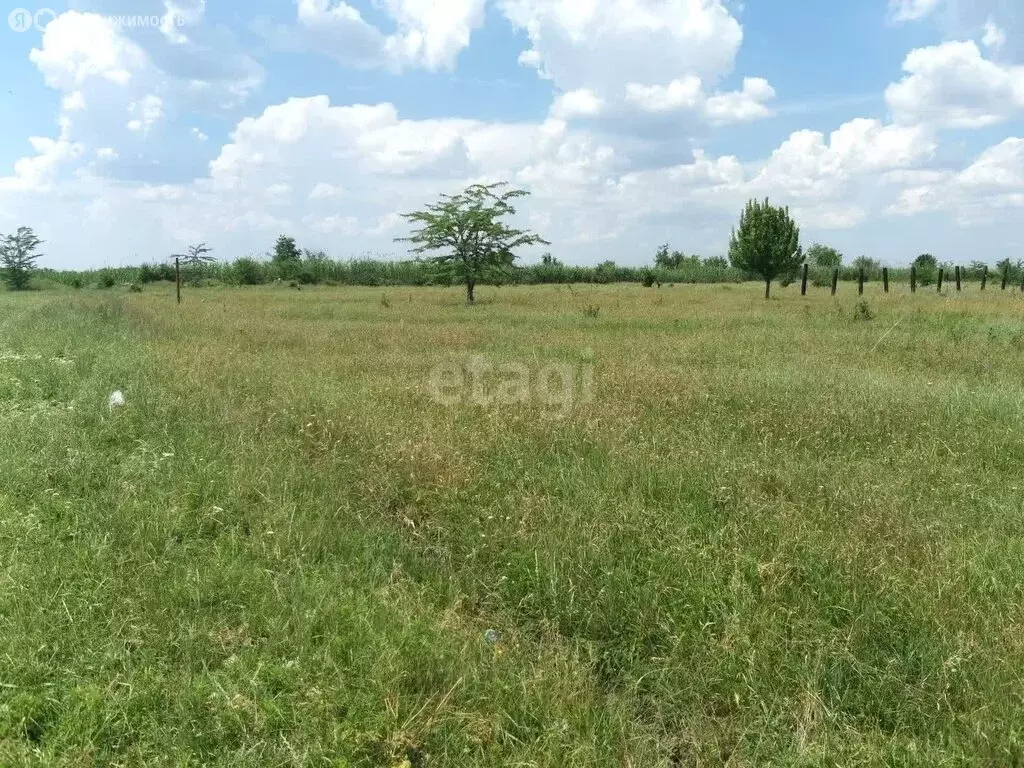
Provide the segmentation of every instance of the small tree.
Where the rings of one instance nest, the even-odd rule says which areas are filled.
[[[758,275],[765,281],[765,298],[769,299],[771,282],[778,276],[791,274],[802,264],[804,259],[799,242],[799,228],[789,214],[790,209],[772,206],[766,198],[763,203],[757,200],[750,200],[741,216],[738,228],[734,229],[730,240],[729,257],[733,266],[746,272]]]
[[[273,256],[273,261],[278,264],[293,264],[298,263],[301,259],[301,253],[297,246],[294,238],[280,235],[275,244]]]
[[[881,265],[878,261],[864,255],[855,258],[853,262],[853,267],[857,270],[863,269],[866,277],[869,279],[875,278],[881,271]]]
[[[843,258],[843,254],[836,249],[819,243],[815,243],[807,249],[806,254],[807,261],[811,264],[819,267],[833,269],[839,268],[842,264]]]
[[[183,266],[197,266],[215,261],[215,257],[209,255],[213,250],[204,243],[199,243],[188,247],[188,254],[175,254],[171,258],[178,258]]]
[[[42,242],[30,227],[19,227],[16,233],[0,238],[0,262],[3,268],[3,278],[10,290],[23,290],[28,288],[31,275],[36,266],[35,262],[41,254],[37,253],[38,247]]]
[[[465,284],[468,304],[475,303],[474,289],[478,281],[510,271],[516,257],[513,249],[538,244],[550,244],[537,234],[507,226],[500,219],[516,213],[511,201],[530,194],[524,190],[506,189],[507,183],[502,182],[488,185],[474,184],[455,196],[442,195],[438,202],[427,206],[424,210],[402,215],[409,221],[419,226],[410,237],[396,239],[396,241],[414,243],[413,252],[444,251],[441,255],[431,257],[432,261],[448,270],[453,278]]]
[[[922,285],[930,285],[935,278],[938,266],[936,258],[932,254],[925,253],[916,257],[913,263],[916,270],[916,274],[918,279]]]

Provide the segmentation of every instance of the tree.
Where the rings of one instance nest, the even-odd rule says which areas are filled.
[[[703,259],[703,266],[709,269],[719,269],[724,270],[729,267],[729,261],[725,257],[719,256],[711,256]]]
[[[730,241],[729,258],[733,266],[746,272],[758,275],[765,280],[765,299],[770,298],[770,284],[776,277],[793,273],[803,262],[804,258],[799,242],[799,228],[791,217],[788,208],[772,206],[766,197],[763,203],[757,200],[750,200],[741,216],[738,228],[734,229]]]
[[[291,264],[298,263],[301,259],[301,254],[297,246],[294,238],[281,235],[276,241],[274,249],[273,260],[275,263],[282,264],[286,263]]]
[[[204,243],[199,243],[188,247],[188,254],[173,254],[171,257],[179,259],[180,263],[185,266],[195,266],[215,261],[215,257],[207,255],[213,250]]]
[[[913,265],[916,269],[917,277],[922,285],[929,285],[934,279],[938,266],[936,258],[932,254],[924,253],[915,258]]]
[[[530,194],[524,190],[506,189],[508,183],[473,184],[457,195],[441,195],[438,202],[429,205],[423,210],[402,215],[417,227],[409,237],[395,239],[414,244],[413,252],[443,251],[430,260],[448,270],[453,278],[465,284],[468,304],[474,304],[474,288],[478,281],[506,273],[511,269],[516,258],[515,249],[536,244],[550,244],[537,234],[508,226],[500,220],[517,212],[510,201]]]
[[[823,268],[836,269],[842,266],[843,254],[836,249],[819,243],[815,243],[808,248],[806,252],[807,261],[811,264]]]
[[[19,227],[16,233],[8,235],[0,239],[0,262],[3,268],[3,279],[11,290],[25,290],[28,286],[32,271],[36,268],[35,262],[41,254],[37,253],[38,247],[42,242],[30,227]]]
[[[857,270],[863,269],[865,274],[869,279],[875,276],[880,272],[881,266],[879,262],[865,255],[862,255],[853,260],[853,267]]]

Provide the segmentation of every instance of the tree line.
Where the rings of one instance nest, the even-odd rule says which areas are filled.
[[[787,208],[772,205],[768,199],[748,201],[729,239],[728,257],[687,255],[664,244],[657,249],[652,267],[625,267],[608,260],[596,266],[567,266],[546,252],[538,265],[517,265],[521,248],[550,244],[540,234],[513,226],[506,220],[516,214],[515,201],[530,194],[502,183],[469,185],[461,194],[445,195],[418,211],[402,214],[413,231],[395,241],[409,244],[414,258],[404,260],[358,259],[346,261],[330,260],[324,252],[299,248],[294,238],[281,234],[267,260],[248,255],[229,263],[217,261],[205,243],[199,243],[161,263],[83,272],[38,270],[47,279],[80,288],[92,283],[103,289],[125,282],[134,286],[178,278],[178,265],[185,282],[192,285],[215,284],[258,285],[281,281],[296,287],[306,284],[401,285],[462,285],[468,303],[473,304],[477,284],[601,283],[636,282],[649,287],[662,284],[734,282],[760,278],[765,284],[765,297],[769,299],[773,282],[790,283],[805,264],[814,269],[814,283],[823,285],[837,269],[842,279],[856,279],[862,271],[867,279],[878,279],[882,264],[862,255],[847,266],[839,250],[817,242],[804,250],[800,243],[800,229]],[[30,228],[24,227],[0,239],[0,265],[6,285],[13,290],[28,288],[42,242]],[[930,254],[920,254],[914,261],[918,282],[927,286],[943,266]],[[996,269],[1007,270],[1015,281],[1024,271],[1024,263],[1004,260]],[[962,272],[967,279],[979,278],[987,265],[976,261]],[[895,280],[904,270],[889,270]]]

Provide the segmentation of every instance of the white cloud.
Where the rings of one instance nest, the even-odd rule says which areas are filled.
[[[203,142],[207,141],[208,137],[206,134],[199,129],[195,127],[190,129],[190,134],[199,141]]]
[[[1024,139],[1011,137],[985,150],[971,165],[962,171],[936,174],[902,191],[896,203],[890,208],[890,212],[906,216],[945,211],[952,212],[960,224],[967,226],[991,222],[1008,209],[1024,209]]]
[[[944,0],[890,0],[890,15],[896,21],[912,21],[921,19],[929,15],[939,8]]]
[[[343,194],[343,189],[339,186],[321,182],[314,186],[309,195],[309,200],[328,199],[339,197]]]
[[[551,109],[551,115],[556,118],[568,120],[577,117],[592,117],[600,114],[606,103],[590,89],[582,88],[560,94],[555,100]]]
[[[117,159],[119,156],[116,150],[110,147],[103,147],[96,150],[96,157],[102,160],[108,160]]]
[[[694,75],[674,80],[666,85],[646,85],[635,83],[626,83],[626,99],[643,110],[650,112],[668,112],[682,109],[695,110],[702,106],[705,99],[700,78]]]
[[[169,41],[178,46],[189,42],[189,38],[184,34],[183,27],[199,24],[205,16],[205,0],[163,0],[165,12],[161,19],[160,30]]]
[[[990,16],[984,26],[984,33],[982,39],[982,43],[988,48],[998,52],[1006,43],[1007,39],[1006,32],[1000,27],[995,22]]]
[[[974,41],[952,42],[910,51],[902,66],[908,74],[898,83],[890,85],[884,94],[896,121],[904,124],[927,123],[957,128],[978,128],[1001,122],[1024,110],[1024,66],[1001,65],[984,58]]]
[[[82,145],[68,140],[63,131],[61,137],[56,140],[46,137],[30,137],[28,141],[37,154],[17,160],[14,165],[14,175],[7,177],[0,177],[0,191],[48,192],[58,174],[61,165],[79,157],[84,151]]]
[[[472,31],[482,25],[484,17],[484,0],[447,0],[443,4],[426,0],[381,0],[379,7],[387,13],[396,27],[395,33],[386,34],[363,18],[358,10],[342,0],[297,0],[298,33],[303,34],[303,44],[334,57],[345,65],[366,68],[386,68],[398,71],[411,67],[421,67],[431,70],[452,69],[460,52],[468,46]],[[295,45],[296,30],[277,28],[275,37],[284,46]]]
[[[706,106],[706,112],[712,123],[718,125],[731,123],[744,122],[771,116],[773,112],[765,103],[775,98],[775,91],[766,79],[759,78],[745,78],[742,91],[718,94],[708,99]]]
[[[499,5],[514,26],[526,32],[532,47],[519,59],[523,63],[535,67],[565,92],[588,86],[603,95],[621,92],[626,83],[662,83],[692,74],[709,83],[730,71],[742,39],[742,27],[719,0],[502,0]]]
[[[133,118],[127,124],[128,129],[134,132],[147,132],[156,123],[164,117],[163,100],[150,93],[137,102],[133,102],[128,106],[127,111]]]
[[[767,81],[761,78],[745,78],[742,91],[716,93],[708,97],[703,91],[700,78],[692,75],[662,85],[644,85],[630,82],[626,86],[626,100],[646,112],[661,113],[687,111],[700,116],[714,126],[748,121],[771,116],[774,112],[764,103],[774,98],[776,92]]]
[[[97,14],[69,11],[56,17],[44,29],[41,48],[30,50],[29,57],[42,73],[48,86],[67,92],[74,91],[89,79],[98,78],[123,86],[131,80],[133,73],[147,69],[149,65],[148,57],[136,43],[119,33],[112,23]]]

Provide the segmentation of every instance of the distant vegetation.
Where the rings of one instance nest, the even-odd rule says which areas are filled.
[[[509,201],[526,193],[499,185],[473,185],[458,195],[441,197],[439,201],[404,217],[415,227],[410,236],[398,241],[411,243],[416,258],[365,257],[345,260],[331,259],[325,251],[301,248],[294,237],[281,233],[269,253],[244,255],[232,261],[218,261],[204,242],[156,263],[78,271],[35,268],[40,241],[28,227],[21,227],[14,235],[0,236],[0,274],[10,290],[28,288],[34,276],[39,287],[60,283],[74,288],[132,286],[135,291],[148,283],[175,280],[174,259],[180,261],[182,282],[188,287],[261,285],[282,282],[289,285],[426,286],[465,286],[468,300],[472,302],[476,284],[504,285],[637,283],[651,288],[688,283],[736,283],[758,279],[765,282],[767,294],[772,281],[779,280],[784,288],[796,279],[805,264],[813,286],[830,286],[834,270],[842,281],[857,280],[862,269],[867,281],[882,280],[883,263],[864,254],[845,264],[843,252],[819,241],[802,250],[798,227],[785,208],[771,206],[768,201],[750,200],[730,241],[729,259],[722,255],[704,257],[662,244],[656,249],[651,266],[623,266],[607,260],[595,266],[568,265],[546,252],[538,264],[518,264],[516,249],[548,243],[535,233],[506,226],[500,218],[515,212]],[[992,268],[977,260],[961,265],[962,281],[980,281],[987,268],[991,282],[1017,286],[1024,280],[1024,261],[1004,259]],[[940,268],[952,277],[956,266],[925,252],[913,260],[919,287],[935,284]],[[889,282],[910,282],[910,266],[889,268]]]

